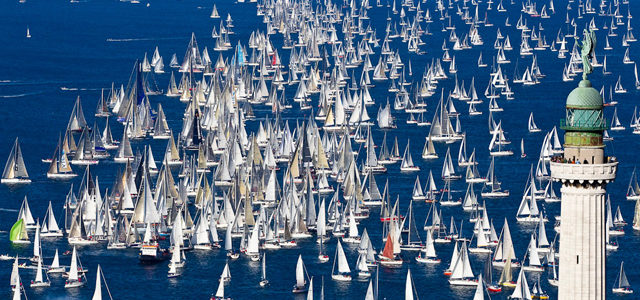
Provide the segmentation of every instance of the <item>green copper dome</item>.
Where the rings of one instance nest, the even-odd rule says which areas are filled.
[[[575,88],[567,97],[566,106],[567,108],[588,109],[601,109],[603,105],[603,100],[599,92],[591,86],[590,80],[583,80],[579,82],[579,87]]]

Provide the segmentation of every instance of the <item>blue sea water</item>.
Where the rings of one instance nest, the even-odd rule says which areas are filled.
[[[0,186],[0,252],[27,257],[31,255],[31,246],[12,246],[6,233],[14,222],[22,199],[28,196],[34,216],[43,219],[48,201],[52,201],[59,223],[65,197],[72,183],[78,186],[81,177],[70,182],[46,180],[47,166],[39,160],[52,154],[59,132],[64,130],[75,99],[80,95],[89,124],[93,123],[93,110],[100,96],[100,89],[127,83],[134,61],[158,46],[167,66],[172,52],[181,59],[193,31],[201,47],[207,46],[215,61],[211,29],[220,22],[209,18],[214,1],[153,1],[150,6],[113,1],[91,1],[81,2],[29,0],[23,4],[12,1],[0,1],[0,160],[5,161],[15,138],[19,136],[27,167],[33,180],[32,184],[16,187]],[[499,231],[505,217],[509,220],[518,256],[523,257],[533,227],[515,223],[515,215],[531,164],[535,164],[544,133],[527,133],[527,118],[532,111],[539,127],[548,132],[564,115],[564,101],[577,82],[563,82],[561,78],[564,62],[551,51],[536,51],[540,68],[547,76],[536,86],[512,85],[516,100],[499,100],[504,112],[494,114],[495,120],[501,120],[516,155],[496,159],[496,173],[512,196],[498,200],[486,199],[489,216]],[[214,292],[227,257],[222,251],[189,252],[183,276],[176,279],[166,279],[167,264],[144,266],[138,264],[137,250],[106,250],[104,244],[79,248],[80,260],[89,271],[87,287],[66,291],[61,277],[51,276],[52,286],[42,290],[26,288],[28,299],[89,299],[93,293],[96,266],[100,263],[114,299],[206,299]],[[295,280],[295,260],[301,253],[318,291],[322,275],[326,299],[364,299],[367,281],[338,283],[330,279],[331,263],[317,264],[318,245],[312,240],[300,242],[300,248],[267,252],[267,272],[271,285],[264,289],[259,287],[260,265],[243,257],[229,264],[233,278],[225,292],[236,300],[260,297],[297,298],[289,292]],[[416,263],[411,254],[405,255],[406,263],[399,269],[380,269],[380,299],[402,299],[407,268],[411,269],[417,293],[421,299],[471,299],[475,289],[450,287],[443,272],[450,260],[452,245],[435,245],[443,264],[427,266]],[[487,64],[495,53],[493,46],[497,28],[510,37],[515,50],[506,53],[513,63],[501,67],[511,79],[517,59],[521,71],[531,63],[531,57],[518,56],[519,33],[514,26],[520,14],[518,0],[507,15],[491,11],[488,16],[494,27],[479,27],[485,44],[466,51],[451,51],[458,65],[457,77],[467,85],[475,76],[476,87],[481,94],[489,78],[487,69],[477,69],[476,62],[480,50]],[[628,93],[613,95],[618,102],[618,116],[626,126],[637,103],[638,92],[634,88],[633,65],[622,64],[621,36],[610,38],[614,51],[603,51],[605,31],[599,30],[598,61],[606,54],[611,75],[603,76],[599,67],[590,77],[596,89],[613,85],[620,75]],[[616,140],[607,144],[606,152],[620,160],[617,180],[608,186],[613,208],[619,205],[626,220],[631,223],[635,203],[624,199],[632,169],[638,164],[638,137],[627,131],[610,133]],[[404,124],[408,114],[394,112],[399,128],[388,132],[388,138],[397,137],[402,150],[410,138],[414,162],[422,168],[419,174],[423,183],[431,169],[438,178],[447,144],[435,144],[441,159],[424,162],[419,156],[428,129]],[[640,233],[626,226],[625,235],[618,238],[620,249],[607,254],[607,287],[610,291],[621,260],[625,261],[627,275],[632,285],[640,288],[640,263],[634,259],[640,244]],[[467,137],[469,153],[475,146],[481,174],[485,173],[489,165],[487,118],[487,100],[477,107],[484,115],[469,117],[464,103],[456,102]],[[223,19],[229,12],[234,20],[236,34],[231,36],[233,46],[239,41],[246,45],[251,31],[266,27],[255,13],[255,4],[215,1]],[[413,81],[419,81],[426,64],[442,55],[442,40],[449,34],[441,32],[441,22],[436,18],[429,26],[433,36],[424,37],[426,56],[409,55],[404,44],[394,40],[393,46],[398,48],[405,64],[412,59]],[[400,173],[398,164],[391,166],[388,173],[377,177],[381,189],[388,178],[393,198],[400,196],[401,212],[406,211],[416,174]],[[557,13],[550,19],[528,18],[529,25],[542,23],[548,43],[554,39],[559,28],[567,32],[565,3],[556,3]],[[151,96],[152,104],[162,103],[173,131],[180,128],[184,105],[174,98]],[[103,188],[110,186],[120,165],[104,160],[93,169]],[[367,228],[377,249],[381,248],[381,225],[374,209],[371,217],[361,223],[360,230]],[[369,11],[371,25],[383,39],[388,8],[375,6]],[[10,298],[9,278],[12,261],[0,261],[0,298]],[[65,239],[43,241],[43,251],[48,263],[56,248],[63,252],[70,249]],[[371,88],[372,97],[381,104],[394,97],[387,91],[388,81]],[[527,276],[531,286],[539,275],[543,288],[555,299],[556,289],[548,285],[546,272]],[[468,219],[468,215],[458,208],[443,208],[443,218]],[[428,205],[415,201],[414,206],[419,228],[426,217]],[[150,144],[157,156],[163,153],[165,141],[144,140],[133,145]],[[299,113],[295,108],[284,115],[292,122],[305,120],[309,112]],[[559,215],[559,204],[543,204],[548,216]],[[483,256],[471,255],[475,273],[481,272]],[[527,158],[519,158],[517,144],[522,137],[525,141]],[[428,99],[428,117],[433,115],[439,94]],[[347,256],[353,268],[357,257],[353,246],[346,246]],[[32,270],[21,269],[21,279],[27,283],[35,276]],[[452,183],[458,197],[463,195],[466,185],[461,181]],[[455,82],[451,76],[437,85],[451,91]],[[114,137],[120,138],[122,126],[111,121]],[[271,113],[262,107],[255,107],[258,120]],[[169,78],[167,74],[157,76],[160,86],[165,89]],[[379,145],[384,132],[373,127],[374,139]],[[334,240],[327,245],[326,253],[333,257],[336,245]],[[454,17],[460,35],[469,28]],[[631,43],[631,59],[637,59],[638,44]],[[590,21],[592,14],[576,21],[580,28]],[[631,1],[631,14],[640,16],[637,3]],[[596,24],[601,27],[609,18],[596,17]],[[256,131],[257,121],[249,121],[247,129]],[[509,292],[491,296],[495,299],[507,298]],[[273,36],[274,45],[281,45],[281,36]],[[547,227],[550,239],[554,236],[551,221]],[[369,109],[369,114],[375,116],[377,105]],[[282,58],[288,61],[288,51],[281,51]],[[27,26],[33,38],[24,38]],[[465,234],[470,237],[471,225],[466,225]],[[513,26],[504,27],[506,15]],[[434,0],[423,5],[433,10]],[[61,257],[62,264],[68,264],[69,257]],[[451,144],[452,153],[457,153],[458,147]],[[611,117],[612,109],[607,108],[606,115]],[[610,298],[618,297],[608,292]]]

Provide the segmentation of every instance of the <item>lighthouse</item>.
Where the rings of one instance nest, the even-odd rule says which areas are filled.
[[[582,43],[583,77],[578,86],[567,96],[565,118],[561,120],[560,127],[565,131],[564,140],[564,151],[562,155],[553,158],[550,164],[552,180],[562,182],[560,239],[559,248],[559,282],[558,299],[605,299],[606,288],[605,284],[606,256],[606,226],[605,213],[606,185],[615,179],[618,164],[613,158],[606,156],[603,141],[603,131],[607,129],[607,123],[603,116],[603,98],[586,77],[592,70],[589,60],[595,46],[595,34],[586,32]]]

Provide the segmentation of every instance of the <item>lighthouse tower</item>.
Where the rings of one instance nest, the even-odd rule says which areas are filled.
[[[559,286],[558,299],[605,299],[606,232],[605,209],[606,184],[615,179],[618,162],[604,155],[603,132],[607,127],[607,123],[603,117],[603,100],[598,91],[594,89],[586,75],[592,70],[586,59],[585,72],[579,86],[570,93],[566,101],[566,118],[561,121],[561,128],[565,131],[563,156],[553,158],[550,164],[552,179],[562,183],[561,218],[559,252]],[[583,60],[591,54],[583,49]]]

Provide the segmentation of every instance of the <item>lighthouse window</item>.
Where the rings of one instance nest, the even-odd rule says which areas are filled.
[[[576,264],[579,264],[579,255],[577,255],[576,258]]]

